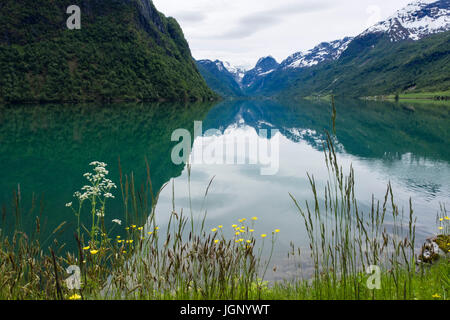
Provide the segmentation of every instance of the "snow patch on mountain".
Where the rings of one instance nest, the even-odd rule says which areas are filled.
[[[290,56],[285,60],[281,63],[281,67],[285,69],[292,68],[306,68],[311,67],[318,64],[322,62],[328,61],[337,60],[347,48],[349,44],[354,38],[349,37],[340,40],[336,40],[331,42],[323,42],[318,45],[312,49],[305,52],[298,52]]]
[[[436,33],[450,30],[450,0],[422,0],[414,2],[399,10],[393,15],[369,28],[360,35],[360,37],[368,34],[377,33],[385,33],[389,35],[391,41],[399,41],[408,39],[419,40],[428,35]]]
[[[223,71],[225,68],[224,64],[220,61],[218,60],[214,61],[214,62],[216,65],[219,71]]]
[[[279,64],[272,56],[268,56],[259,59],[256,65],[253,69],[246,72],[242,80],[242,86],[249,87],[253,85],[259,79],[273,72],[279,68]]]
[[[241,66],[234,66],[230,64],[231,63],[224,61],[226,62],[223,62],[224,69],[225,67],[228,71],[230,73],[234,76],[236,81],[239,83],[241,82],[245,75],[247,71],[245,67]]]
[[[273,69],[265,72],[262,72],[257,75],[261,76],[264,76],[269,74],[275,71],[277,69]]]

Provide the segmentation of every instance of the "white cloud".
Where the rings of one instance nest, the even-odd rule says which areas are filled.
[[[261,56],[272,55],[279,61],[298,51],[310,49],[322,41],[330,41],[342,38],[346,36],[355,36],[379,19],[384,19],[413,0],[276,0],[161,0],[152,0],[157,8],[166,15],[175,17],[182,27],[195,59],[218,59],[230,62],[235,65],[253,66]]]

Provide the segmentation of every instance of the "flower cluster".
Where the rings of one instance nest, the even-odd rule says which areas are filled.
[[[97,242],[99,233],[106,240],[106,232],[104,229],[104,225],[103,220],[105,216],[106,201],[115,197],[112,193],[112,189],[117,189],[116,184],[106,177],[110,172],[106,169],[107,164],[103,162],[95,161],[88,164],[93,167],[92,172],[85,173],[84,176],[89,183],[81,188],[81,190],[74,193],[74,197],[78,200],[78,208],[74,209],[72,201],[65,205],[73,210],[78,220],[78,226],[77,230],[79,238],[81,234],[81,218],[82,210],[85,200],[89,204],[92,218],[92,222],[89,234],[90,234],[90,238],[91,246],[96,247],[97,245],[101,246],[103,244]],[[121,221],[114,218],[113,222],[120,225]],[[95,248],[93,251],[97,253]]]
[[[235,224],[231,226],[235,235],[234,239],[236,243],[241,243],[249,245],[254,243],[254,239],[253,235],[255,232],[254,225],[257,220],[258,222],[258,217],[253,217],[249,220],[251,221],[250,225],[246,223],[249,221],[245,218],[239,219],[238,221],[241,225]],[[223,231],[223,225],[219,225],[219,226],[212,228],[210,232],[217,233]],[[271,233],[274,235],[280,232],[280,229],[276,229]],[[267,234],[264,233],[259,236],[263,239],[267,237]],[[220,243],[220,239],[216,239],[213,241],[217,244]],[[224,238],[223,234],[220,235]]]
[[[99,161],[90,162],[90,166],[94,166],[93,173],[88,172],[83,175],[90,183],[90,185],[86,185],[81,188],[81,193],[80,191],[74,192],[74,197],[81,201],[94,197],[115,198],[110,191],[118,187],[110,180],[105,177],[110,173],[106,168],[107,164]]]
[[[438,229],[441,234],[448,235],[450,232],[450,219],[448,216],[444,216],[439,218],[439,224]]]

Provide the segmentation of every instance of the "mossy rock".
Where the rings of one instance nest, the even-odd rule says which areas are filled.
[[[439,247],[443,252],[448,253],[450,250],[450,235],[438,235],[435,240],[435,241]]]
[[[429,239],[428,238],[422,247],[421,252],[419,256],[419,261],[425,263],[432,263],[438,260],[449,252],[450,248],[450,237],[447,235],[439,235]]]

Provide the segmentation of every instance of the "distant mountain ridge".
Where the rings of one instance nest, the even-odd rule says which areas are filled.
[[[206,60],[202,60],[196,61],[197,67],[199,71],[202,75],[210,87],[214,89],[217,93],[223,96],[229,97],[230,96],[237,96],[235,97],[243,96],[240,83],[241,75],[237,72],[232,74],[222,61],[217,60],[213,61],[204,59]]]
[[[366,88],[362,88],[363,84],[348,78],[349,73],[355,78],[362,72],[366,81],[375,81],[374,94],[388,94],[394,91],[432,89],[447,90],[449,79],[445,75],[449,65],[448,46],[445,35],[450,29],[450,0],[423,0],[413,2],[386,19],[374,25],[355,37],[349,37],[329,42],[323,42],[308,51],[294,53],[279,64],[271,57],[261,58],[253,69],[246,72],[241,83],[241,96],[268,96],[286,94],[294,95],[297,87],[299,95],[354,94],[371,95],[370,83],[365,84]],[[394,80],[398,77],[398,82],[379,84],[384,73],[390,75],[385,78]],[[428,48],[419,44],[423,41],[434,44]],[[427,41],[433,34],[437,40]],[[363,65],[372,66],[373,70],[366,69]],[[404,54],[400,49],[408,51],[408,55]],[[365,78],[366,74],[371,74],[370,78]],[[409,79],[403,79],[406,73]]]
[[[228,62],[223,62],[224,69],[225,67],[229,73],[232,74],[236,82],[241,85],[243,79],[247,71],[244,67],[240,66],[234,66],[232,65]]]
[[[287,68],[303,68],[310,67],[316,65],[320,63],[334,60],[338,59],[341,55],[347,48],[350,43],[353,39],[352,37],[346,37],[346,38],[329,42],[323,42],[318,45],[312,49],[305,52],[298,52],[290,56],[281,63],[280,67],[284,69]]]
[[[272,56],[268,56],[259,59],[254,68],[246,72],[242,80],[242,84],[244,91],[248,88],[254,86],[258,83],[260,79],[264,77],[278,69],[279,64]]]

